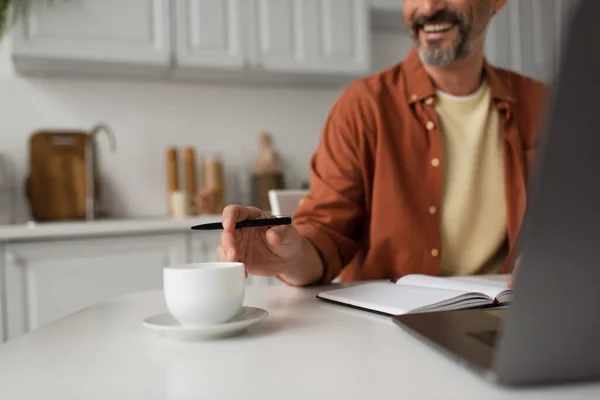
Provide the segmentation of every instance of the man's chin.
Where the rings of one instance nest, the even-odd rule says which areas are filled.
[[[449,42],[443,39],[432,39],[424,41],[422,40],[418,42],[419,49],[423,51],[431,54],[451,51],[453,47],[453,42]]]
[[[443,49],[425,49],[419,48],[418,51],[421,60],[423,64],[427,65],[441,68],[450,66],[457,61],[455,52],[451,49],[441,50]]]

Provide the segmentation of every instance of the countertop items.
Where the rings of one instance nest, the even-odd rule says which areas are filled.
[[[104,207],[102,203],[101,183],[100,179],[101,175],[98,160],[98,154],[96,140],[97,136],[102,133],[106,135],[111,153],[116,151],[116,138],[111,128],[105,124],[96,124],[87,135],[85,147],[85,169],[86,173],[85,204],[85,220],[94,220],[107,214],[108,212]]]
[[[274,146],[272,136],[264,131],[260,132],[259,139],[260,150],[254,166],[254,173],[258,175],[267,174],[276,174],[281,172],[280,160],[279,155]]]
[[[192,207],[190,203],[190,198],[186,190],[179,190],[171,193],[170,201],[171,207],[171,212],[170,217],[176,219],[180,219],[189,217],[192,213]]]
[[[175,147],[169,147],[166,152],[166,163],[167,189],[167,193],[168,215],[172,218],[174,214],[173,209],[173,194],[179,191],[179,163],[178,152]]]
[[[113,297],[0,346],[0,386],[3,398],[24,400],[137,399],[284,399],[288,400],[321,399],[333,400],[396,399],[524,400],[529,399],[599,399],[600,384],[594,383],[509,389],[499,387],[397,327],[390,318],[324,303],[314,297],[325,287],[299,288],[284,286],[256,286],[247,288],[244,306],[266,309],[270,315],[260,323],[249,327],[247,333],[230,338],[207,341],[185,342],[161,338],[143,326],[142,320],[167,310],[162,291],[151,291]]]
[[[198,210],[200,214],[220,214],[225,207],[225,185],[224,166],[220,157],[215,155],[205,157],[202,164],[203,172],[203,187],[196,197]]]
[[[183,156],[180,161],[178,148],[172,147],[167,149],[167,165],[168,215],[172,218],[184,218],[196,215],[220,214],[225,206],[225,189],[223,164],[220,158],[215,156],[205,156],[202,162],[202,186],[198,191],[198,168],[196,158],[196,151],[192,146],[188,146],[183,149]],[[180,170],[184,172],[180,177]],[[182,161],[183,166],[179,167]]]
[[[196,154],[195,149],[191,147],[186,147],[184,150],[184,169],[185,187],[185,191],[186,191],[190,209],[190,214],[192,215],[197,214],[193,208],[193,200],[197,192],[197,177]]]
[[[31,214],[36,221],[45,221],[92,220],[105,214],[106,210],[102,210],[100,173],[98,165],[96,138],[99,133],[104,132],[108,136],[110,151],[116,151],[116,141],[111,129],[105,124],[98,124],[88,131],[84,130],[38,130],[31,135],[29,142],[29,161],[28,174],[25,184]]]
[[[279,155],[274,146],[272,135],[264,131],[259,134],[259,144],[260,150],[254,164],[254,171],[252,177],[252,201],[255,206],[263,210],[268,210],[270,206],[268,195],[269,190],[285,189],[285,181],[281,166],[281,161]]]
[[[31,214],[35,221],[51,221],[84,219],[86,215],[86,143],[88,139],[87,131],[41,130],[32,134],[29,141],[29,168],[25,186]]]

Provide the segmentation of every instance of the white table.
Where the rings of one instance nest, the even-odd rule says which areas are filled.
[[[166,310],[161,291],[124,296],[89,308],[0,346],[0,398],[26,400],[125,399],[129,400],[230,399],[304,399],[461,399],[600,399],[600,384],[520,390],[510,390],[497,387],[406,334],[386,317],[325,303],[314,298],[318,290],[273,286],[274,287],[248,287],[246,304],[268,309],[271,315],[242,336],[217,341],[185,343],[160,339],[140,324],[141,319]]]

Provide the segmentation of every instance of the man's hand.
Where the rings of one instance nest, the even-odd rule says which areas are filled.
[[[262,276],[280,276],[291,284],[306,285],[318,280],[322,272],[322,265],[313,246],[304,239],[292,225],[284,225],[272,227],[258,227],[235,229],[235,224],[243,220],[270,217],[271,215],[255,207],[233,206],[225,207],[222,217],[223,231],[221,238],[221,243],[217,250],[219,258],[223,261],[233,262],[238,261],[245,263],[247,273]]]

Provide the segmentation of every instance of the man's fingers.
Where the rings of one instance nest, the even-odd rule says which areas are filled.
[[[272,246],[283,246],[291,244],[298,239],[298,233],[296,229],[290,226],[281,225],[271,228],[267,233],[266,239],[268,244]]]
[[[221,246],[225,248],[223,249],[226,250],[229,248],[237,246],[236,245],[236,233],[234,232],[229,232],[223,231],[221,234]]]
[[[222,224],[224,229],[224,233],[228,233],[233,232],[235,223],[239,221],[242,211],[240,206],[228,206],[223,210],[222,217]]]
[[[222,215],[222,224],[225,232],[233,232],[236,223],[248,219],[257,219],[262,215],[262,211],[258,208],[254,207],[250,207],[231,205],[224,208]]]
[[[217,254],[220,261],[225,262],[237,262],[239,259],[237,251],[233,248],[226,248],[221,245],[217,247]]]
[[[217,249],[217,255],[220,261],[226,261],[226,257],[225,252],[222,246],[220,244]]]

